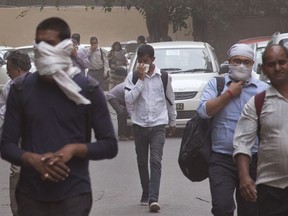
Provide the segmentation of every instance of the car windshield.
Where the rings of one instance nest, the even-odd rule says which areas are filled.
[[[180,48],[175,49],[171,48],[172,49],[155,49],[155,63],[158,68],[163,69],[171,73],[179,73],[208,72],[212,72],[212,64],[207,52],[204,48]]]
[[[279,44],[284,46],[284,47],[288,48],[288,39],[282,39],[279,43]]]

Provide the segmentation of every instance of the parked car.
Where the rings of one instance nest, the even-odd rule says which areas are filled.
[[[219,65],[213,47],[208,44],[209,43],[188,41],[173,41],[169,42],[151,43],[155,51],[155,63],[157,67],[170,73],[172,78],[172,85],[175,95],[175,99],[177,114],[177,128],[184,128],[188,120],[190,119],[196,114],[198,105],[203,89],[209,80],[218,74],[219,70]],[[137,60],[137,54],[131,61],[129,72],[132,72],[136,70]]]
[[[273,35],[271,39],[268,43],[268,45],[277,44],[279,44],[285,46],[287,49],[288,47],[288,33],[283,33],[277,32],[274,34]]]

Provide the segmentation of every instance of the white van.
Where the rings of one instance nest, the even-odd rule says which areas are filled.
[[[170,73],[172,77],[172,85],[175,95],[175,99],[177,114],[177,119],[176,123],[178,128],[184,128],[187,122],[198,111],[196,111],[203,89],[209,80],[215,76],[217,76],[219,71],[219,64],[213,48],[208,43],[189,41],[170,41],[168,42],[151,43],[155,51],[155,64],[157,67]],[[130,64],[129,72],[132,72],[136,70],[137,60],[137,55],[135,55]]]

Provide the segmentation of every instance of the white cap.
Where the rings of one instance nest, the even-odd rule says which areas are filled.
[[[252,45],[243,44],[241,43],[242,44],[238,43],[240,44],[235,44],[231,47],[227,53],[228,54],[228,58],[230,58],[237,55],[244,56],[250,58],[252,60],[254,60],[254,53]]]

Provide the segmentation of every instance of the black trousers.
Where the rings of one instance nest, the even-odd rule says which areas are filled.
[[[239,186],[238,171],[236,163],[232,160],[232,155],[229,155],[212,152],[211,157],[209,163],[209,176],[210,188],[212,200],[212,214],[215,216],[233,216],[236,208],[234,197],[234,192],[237,205],[237,216],[257,216],[258,212],[257,203],[245,201],[242,197],[239,190]],[[254,181],[256,177],[257,159],[256,154],[252,159],[250,166],[250,175]]]
[[[277,188],[263,184],[259,184],[258,186],[257,184],[257,200],[259,211],[259,216],[288,216],[288,187],[284,189],[280,188]]]
[[[88,216],[90,212],[92,205],[92,197],[91,193],[85,193],[71,198],[56,202],[42,202],[32,199],[25,194],[21,193],[17,191],[16,196],[18,207],[18,212],[19,216]]]

